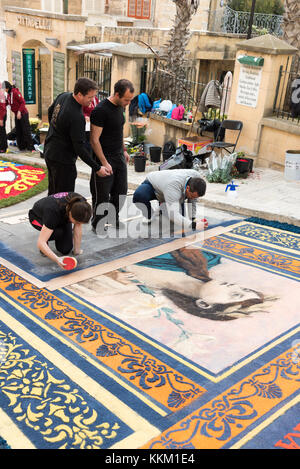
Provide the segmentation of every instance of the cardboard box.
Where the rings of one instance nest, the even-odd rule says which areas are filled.
[[[205,154],[205,147],[214,141],[213,140],[213,139],[208,137],[194,136],[192,137],[187,137],[179,138],[178,141],[178,146],[180,146],[184,144],[188,147],[186,148],[191,151],[195,154],[200,154],[204,152]]]

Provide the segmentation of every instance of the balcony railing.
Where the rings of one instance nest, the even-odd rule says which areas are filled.
[[[227,6],[225,7],[211,12],[209,30],[215,32],[237,34],[247,34],[249,26],[250,12],[238,11],[233,10]],[[253,35],[257,35],[269,33],[280,37],[283,33],[281,26],[283,21],[283,16],[281,15],[266,14],[260,13],[255,13],[253,21]]]

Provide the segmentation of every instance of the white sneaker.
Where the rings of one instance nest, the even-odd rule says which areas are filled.
[[[151,224],[152,220],[153,221],[161,215],[162,213],[159,207],[158,209],[156,209],[153,213],[151,218],[149,219],[145,217],[143,217],[142,222],[144,224]]]

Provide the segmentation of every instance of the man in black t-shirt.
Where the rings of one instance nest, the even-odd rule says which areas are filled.
[[[90,117],[91,127],[90,141],[94,154],[95,160],[99,160],[109,174],[107,178],[99,178],[97,173],[93,170],[91,175],[90,184],[90,189],[92,196],[92,206],[93,210],[92,221],[92,226],[94,232],[97,224],[104,216],[109,215],[109,223],[114,223],[117,228],[119,227],[119,212],[121,207],[127,193],[127,164],[129,160],[129,156],[124,147],[123,134],[123,127],[125,122],[124,109],[131,102],[134,92],[132,82],[121,78],[114,86],[114,94],[100,102],[93,110]],[[104,209],[102,204],[107,204],[110,202],[113,206],[116,213],[112,213]]]
[[[104,177],[109,174],[105,167],[102,167],[98,159],[94,160],[91,156],[86,146],[85,127],[85,119],[83,114],[82,107],[88,105],[93,99],[97,92],[97,84],[88,78],[79,78],[75,84],[74,93],[66,92],[58,95],[48,110],[49,128],[45,142],[44,149],[44,155],[48,171],[48,195],[61,192],[73,192],[75,188],[75,182],[77,175],[76,164],[76,160],[78,156],[95,171],[98,177]]]

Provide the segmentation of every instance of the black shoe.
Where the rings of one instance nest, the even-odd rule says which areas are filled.
[[[91,229],[94,234],[97,234],[97,224],[99,223],[92,223],[91,225]],[[108,226],[104,226],[103,229],[104,232],[108,230]]]
[[[91,228],[93,233],[97,233],[96,232],[97,225],[99,220],[97,219],[92,221],[91,222]]]
[[[125,228],[125,224],[117,218],[116,220],[107,220],[106,226],[115,228],[116,230],[123,229]]]
[[[115,221],[117,222],[112,224],[117,230],[124,229],[126,225],[118,219]]]

